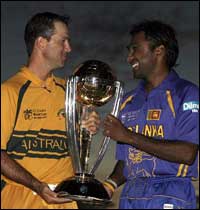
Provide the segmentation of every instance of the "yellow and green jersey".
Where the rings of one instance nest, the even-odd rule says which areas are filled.
[[[39,180],[51,184],[56,184],[74,175],[68,148],[68,140],[66,135],[65,116],[65,111],[64,107],[65,103],[65,82],[64,80],[54,76],[53,74],[45,81],[40,80],[37,76],[26,67],[23,67],[20,71],[8,80],[4,82],[1,86],[1,149],[6,151],[11,158],[15,160]],[[2,178],[8,183],[21,186],[4,177]]]

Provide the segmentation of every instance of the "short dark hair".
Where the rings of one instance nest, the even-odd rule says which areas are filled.
[[[24,37],[25,42],[27,50],[28,55],[30,56],[32,52],[35,41],[39,36],[41,36],[49,40],[54,33],[54,22],[58,21],[63,23],[67,25],[68,26],[69,21],[70,17],[66,15],[64,16],[63,14],[63,16],[53,13],[49,12],[45,12],[43,13],[38,13],[31,18],[28,22],[25,28]]]
[[[141,22],[133,25],[130,34],[133,36],[138,33],[142,31],[144,32],[146,40],[150,41],[150,46],[151,50],[152,50],[161,45],[164,45],[166,49],[166,62],[169,69],[176,65],[176,61],[178,57],[179,51],[178,42],[176,38],[176,33],[174,29],[169,25],[162,22],[158,20],[145,20]]]

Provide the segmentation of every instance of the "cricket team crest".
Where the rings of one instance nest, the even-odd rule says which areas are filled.
[[[149,154],[142,151],[138,150],[135,148],[129,147],[128,150],[128,155],[127,164],[129,172],[129,176],[131,176],[135,178],[138,177],[154,177],[155,175],[156,164],[156,160],[157,158]],[[148,164],[148,168],[147,166]]]
[[[62,109],[61,109],[57,112],[57,116],[58,116],[60,120],[65,118],[66,115],[65,110],[63,107]]]

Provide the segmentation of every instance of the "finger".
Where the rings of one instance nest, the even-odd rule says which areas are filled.
[[[63,203],[72,202],[72,200],[68,198],[62,197],[57,197],[55,200],[55,202],[59,203]]]
[[[95,126],[91,126],[87,128],[90,133],[93,134],[97,133],[97,132],[99,129]]]
[[[81,126],[84,127],[94,126],[98,127],[100,125],[100,121],[99,120],[95,120],[89,119],[91,120],[84,120],[81,122]]]
[[[92,111],[90,114],[90,116],[95,116],[99,118],[99,114],[95,111]]]
[[[113,119],[106,118],[104,121],[104,125],[107,126],[113,126],[115,122],[114,123]]]
[[[91,118],[96,120],[100,120],[100,116],[95,112],[91,112],[93,113],[90,113],[88,118],[90,119]]]
[[[110,114],[108,115],[107,116],[108,120],[113,121],[118,121],[118,119],[114,116]]]
[[[105,136],[108,136],[109,137],[111,133],[112,132],[108,129],[105,129],[103,132],[104,137]]]
[[[72,202],[72,200],[67,198],[63,198],[57,197],[58,198],[48,199],[50,200],[45,203],[52,204],[61,204],[65,203]]]
[[[59,204],[60,203],[72,202],[72,200],[66,197],[62,196],[61,197],[59,193],[55,193],[54,191],[54,195],[52,194],[50,194],[54,196],[50,198],[51,200],[51,202]]]
[[[89,119],[84,122],[88,122],[87,123],[93,122],[97,124],[101,124],[99,123],[101,122],[99,118],[91,117]]]
[[[86,129],[89,130],[95,128],[97,130],[98,130],[100,126],[95,123],[85,123],[81,125],[81,127]]]

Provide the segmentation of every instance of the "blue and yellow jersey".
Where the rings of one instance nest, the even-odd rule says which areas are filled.
[[[52,75],[45,81],[40,80],[35,74],[30,71],[27,67],[23,67],[19,72],[1,85],[1,114],[1,149],[6,151],[10,157],[14,159],[41,181],[51,184],[56,184],[69,177],[73,176],[73,171],[68,148],[68,140],[66,134],[64,101],[65,103],[65,81]],[[6,179],[9,184],[11,180]]]
[[[181,79],[173,69],[167,77],[158,87],[154,89],[147,95],[144,90],[144,82],[142,81],[135,90],[128,92],[124,97],[121,104],[121,108],[119,118],[126,127],[132,131],[136,132],[155,139],[158,141],[162,139],[187,141],[198,145],[199,137],[199,124],[198,120],[199,114],[199,90],[197,86],[188,81]],[[124,175],[128,178],[165,176],[190,177],[198,177],[197,165],[198,163],[197,157],[193,165],[189,166],[184,164],[173,163],[165,160],[163,160],[139,150],[129,145],[117,143],[116,158],[120,160],[124,160],[126,164],[124,171]]]

